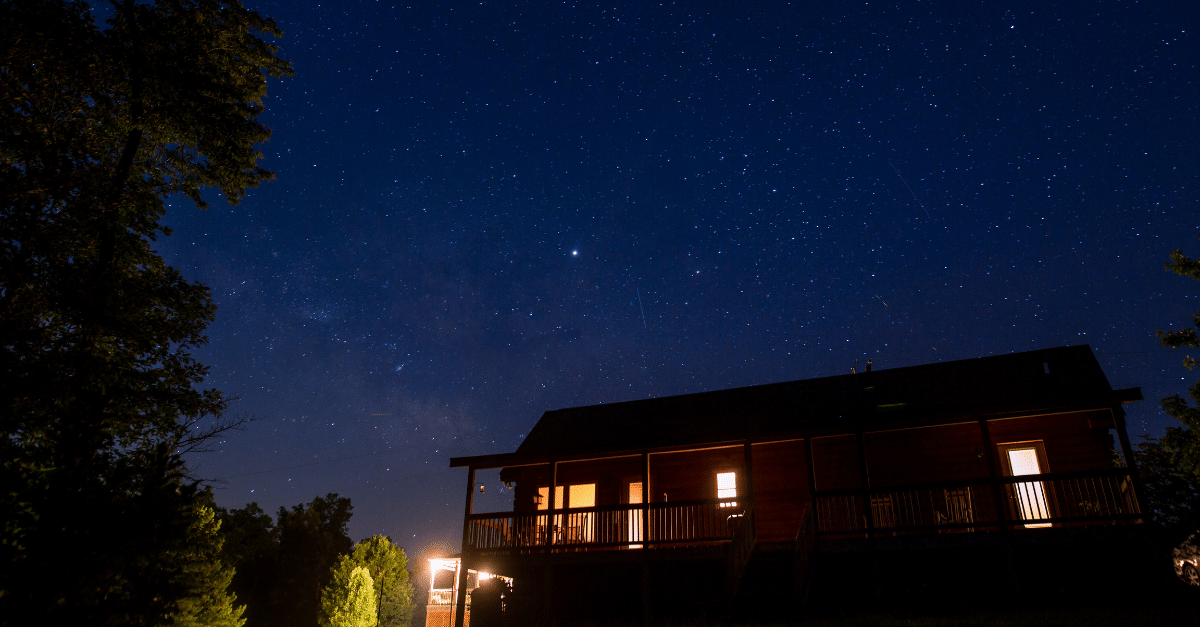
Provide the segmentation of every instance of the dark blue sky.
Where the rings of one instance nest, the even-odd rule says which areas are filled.
[[[1197,13],[1191,3],[1079,2],[1009,10],[995,3],[839,3],[815,10],[806,3],[553,4],[546,2],[361,3],[251,2],[249,6],[278,20],[297,76],[272,83],[264,120],[275,130],[263,163],[278,175],[236,207],[173,207],[166,222],[176,230],[159,248],[187,277],[210,284],[220,311],[201,359],[212,366],[208,384],[240,397],[232,410],[262,418],[195,463],[205,476],[227,478],[217,502],[237,508],[254,499],[270,512],[333,491],[353,498],[352,537],[388,533],[413,554],[430,545],[459,543],[465,471],[448,469],[448,457],[512,451],[545,409],[847,373],[857,358],[888,368],[1071,344],[1090,343],[1115,387],[1142,386],[1148,400],[1129,407],[1131,432],[1157,434],[1168,423],[1155,402],[1192,382],[1177,354],[1158,347],[1153,330],[1184,324],[1200,306],[1200,286],[1162,271],[1170,250],[1200,251]],[[481,507],[506,507],[492,485]]]

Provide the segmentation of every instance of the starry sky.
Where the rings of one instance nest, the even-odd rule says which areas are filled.
[[[1192,383],[1179,354],[1157,346],[1155,329],[1181,327],[1200,306],[1200,285],[1163,271],[1170,250],[1200,251],[1197,11],[1191,3],[1080,2],[1007,8],[999,3],[626,3],[341,1],[328,3],[249,1],[248,6],[279,21],[296,76],[272,82],[263,120],[275,130],[262,163],[278,175],[235,207],[217,203],[206,212],[174,200],[165,221],[175,232],[156,246],[186,277],[210,284],[219,310],[199,359],[212,367],[206,384],[237,398],[230,411],[258,419],[191,462],[200,475],[218,480],[217,503],[236,508],[254,500],[269,512],[334,491],[353,500],[352,539],[387,533],[413,556],[459,543],[466,470],[448,468],[448,457],[513,451],[545,410],[848,373],[857,359],[889,368],[1082,343],[1091,344],[1114,387],[1141,386],[1148,401],[1128,406],[1131,434],[1158,434],[1170,423],[1156,400]],[[495,476],[480,474],[487,488],[475,511],[505,510],[512,501]]]

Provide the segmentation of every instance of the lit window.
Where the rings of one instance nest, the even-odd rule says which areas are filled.
[[[717,497],[721,499],[728,498],[732,498],[737,496],[737,484],[735,472],[725,472],[723,473],[717,473]],[[737,502],[720,503],[720,507],[733,507],[737,505]]]

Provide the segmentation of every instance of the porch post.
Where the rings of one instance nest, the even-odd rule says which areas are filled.
[[[640,532],[643,543],[643,549],[649,548],[646,543],[649,539],[649,500],[650,458],[649,453],[642,453],[642,462],[641,466],[642,474],[642,484],[641,491],[642,523]]]
[[[550,545],[554,544],[556,517],[553,513],[557,506],[556,502],[557,472],[558,461],[551,461],[550,468],[548,498],[547,540]]]
[[[470,537],[470,522],[469,518],[472,513],[475,478],[475,466],[469,466],[462,539],[461,550],[458,573],[458,582],[455,601],[454,627],[464,627],[468,579],[468,549]]]
[[[865,449],[864,434],[860,431],[855,433],[856,443],[859,455],[861,482],[864,490],[863,497],[866,514],[867,537],[872,540],[875,535],[874,527],[875,529],[874,514],[871,501],[868,468]]]
[[[1144,491],[1137,465],[1132,453],[1132,447],[1127,432],[1124,411],[1118,405],[1110,409],[1113,417],[1119,441],[1126,464],[1127,470],[1134,488],[1134,495],[1140,514],[1143,506],[1140,501]]]
[[[557,471],[558,461],[551,461],[550,466],[548,496],[547,522],[546,529],[548,545],[553,545],[556,533],[555,524],[556,517],[554,511],[557,506],[556,501]],[[547,564],[544,571],[543,584],[544,619],[546,624],[551,626],[556,625],[554,607],[553,574],[551,565]]]
[[[807,436],[804,440],[806,458],[808,471],[807,474],[809,494],[809,506],[812,512],[814,528],[819,532],[818,506],[816,501],[815,472],[815,462],[813,452],[812,438]]]
[[[1008,529],[1007,518],[1007,509],[1004,499],[1003,488],[999,482],[999,474],[996,456],[996,448],[991,438],[987,418],[978,418],[984,452],[993,493],[994,505],[1000,530],[1004,531]]]
[[[641,454],[642,483],[641,488],[641,511],[642,517],[640,529],[642,556],[642,625],[649,624],[650,615],[651,591],[649,565],[649,532],[649,497],[650,459],[648,451]]]
[[[745,483],[747,494],[748,507],[746,509],[746,514],[743,520],[749,521],[752,525],[756,525],[754,513],[755,505],[755,492],[753,476],[752,451],[752,443],[747,440],[744,444],[744,463],[746,479]],[[756,537],[756,528],[751,528],[752,537]]]

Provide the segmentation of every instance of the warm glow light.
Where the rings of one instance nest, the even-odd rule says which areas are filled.
[[[717,473],[717,494],[718,498],[731,498],[737,496],[736,479],[736,472]],[[736,506],[736,502],[730,503],[722,503],[720,507],[731,507]]]

